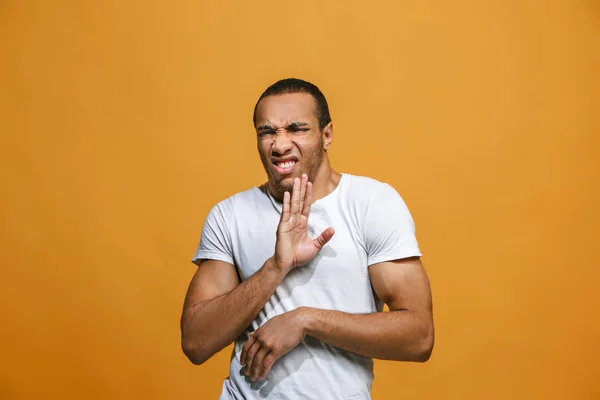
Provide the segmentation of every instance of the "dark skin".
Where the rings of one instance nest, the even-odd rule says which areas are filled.
[[[333,138],[333,127],[331,123],[320,130],[313,96],[301,93],[265,97],[258,105],[256,125],[258,151],[268,177],[267,188],[274,197],[283,203],[283,210],[277,233],[277,241],[273,256],[267,260],[261,269],[246,281],[239,282],[235,266],[217,260],[206,260],[201,263],[189,287],[182,316],[182,345],[185,353],[195,364],[200,364],[240,336],[250,324],[288,273],[307,264],[334,235],[334,228],[328,228],[314,240],[309,237],[307,229],[311,203],[335,190],[341,176],[331,168],[327,154]],[[428,279],[420,259],[416,257],[380,263],[369,266],[369,274],[375,295],[388,305],[390,312],[377,312],[369,314],[355,314],[304,307],[274,317],[250,335],[242,350],[241,361],[248,376],[253,380],[265,378],[277,359],[295,347],[308,334],[324,342],[351,352],[374,358],[422,362],[428,359],[433,347],[434,335],[431,296]]]
[[[260,157],[268,177],[267,187],[270,193],[279,201],[283,201],[283,195],[285,191],[291,192],[294,178],[300,178],[302,174],[307,174],[309,182],[314,186],[313,201],[320,199],[335,189],[341,176],[331,168],[327,155],[327,151],[331,145],[333,138],[333,124],[329,123],[321,129],[316,113],[316,105],[312,96],[302,93],[297,93],[278,96],[270,96],[263,99],[258,105],[256,125],[257,137],[257,146]],[[283,173],[274,166],[277,161],[291,159],[297,162],[289,173]]]

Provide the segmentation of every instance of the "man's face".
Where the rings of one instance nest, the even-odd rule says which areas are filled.
[[[258,105],[256,115],[257,145],[262,162],[269,179],[269,188],[274,196],[280,197],[286,190],[291,192],[294,178],[306,173],[312,182],[323,159],[323,136],[316,113],[316,102],[310,94],[302,93],[289,94],[270,96],[263,98]]]

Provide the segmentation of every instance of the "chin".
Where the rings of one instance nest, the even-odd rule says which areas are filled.
[[[289,191],[291,195],[291,193],[293,188],[294,176],[288,176],[277,182],[275,182],[275,185],[280,192],[280,193],[284,193],[285,191]]]
[[[302,177],[300,172],[300,176],[296,176],[296,174],[289,175],[282,178],[278,180],[274,179],[271,180],[271,185],[278,193],[282,195],[286,191],[292,193],[294,180],[297,177]]]

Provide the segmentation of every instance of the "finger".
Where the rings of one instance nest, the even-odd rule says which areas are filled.
[[[306,194],[304,200],[304,205],[302,209],[302,215],[308,217],[310,213],[311,206],[312,200],[312,184],[311,182],[307,182],[306,189]]]
[[[302,174],[301,181],[300,189],[299,210],[300,214],[303,211],[303,207],[305,203],[305,197],[308,179],[308,177],[306,174]]]
[[[261,369],[259,373],[259,379],[265,379],[270,370],[277,358],[275,354],[276,353],[270,352],[265,358],[262,363],[262,365]]]
[[[249,338],[244,345],[240,356],[240,361],[241,365],[245,365],[246,364],[248,351],[256,341],[256,340],[252,334],[253,333],[251,333]]]
[[[295,215],[299,212],[299,208],[300,186],[300,179],[298,178],[294,178],[293,188],[291,200],[291,215]]]
[[[259,352],[256,355],[254,359],[253,364],[251,368],[251,380],[254,381],[258,378],[260,370],[262,369],[263,362],[270,352],[269,348],[265,346],[261,348]]]
[[[313,242],[318,249],[320,250],[333,236],[335,232],[333,228],[330,227],[323,231],[319,237],[313,240]]]
[[[261,347],[260,343],[256,341],[248,351],[247,355],[246,356],[246,362],[244,366],[244,369],[246,376],[250,376],[251,371],[252,371],[255,360],[254,360],[257,353],[260,351]]]
[[[287,190],[284,194],[282,211],[281,220],[282,222],[286,222],[289,220],[290,216],[290,194]]]

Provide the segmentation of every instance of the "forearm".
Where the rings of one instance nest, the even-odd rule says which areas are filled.
[[[275,266],[271,258],[265,262],[262,268],[251,277],[237,286],[230,292],[222,296],[193,305],[182,316],[182,334],[183,345],[187,355],[193,363],[200,364],[231,343],[243,333],[263,307],[285,276],[285,272]]]
[[[378,312],[367,314],[351,314],[338,311],[324,310],[303,307],[300,311],[304,319],[306,333],[321,341],[350,352],[373,358],[403,361],[426,361],[430,356],[434,339],[433,324],[430,316],[418,315],[408,310],[402,310],[387,312]]]

